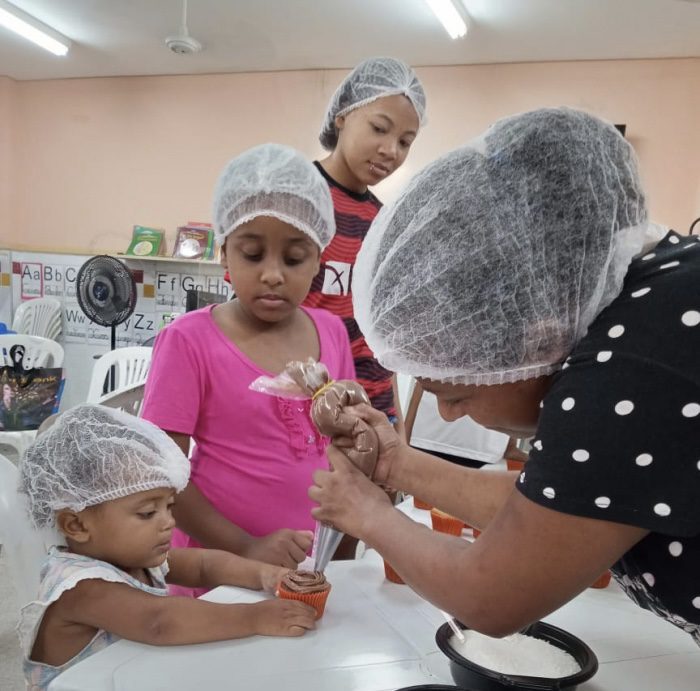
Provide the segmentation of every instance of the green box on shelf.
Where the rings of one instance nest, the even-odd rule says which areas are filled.
[[[164,230],[135,225],[133,229],[132,238],[130,243],[126,251],[127,255],[142,257],[151,256],[159,256],[164,248]]]

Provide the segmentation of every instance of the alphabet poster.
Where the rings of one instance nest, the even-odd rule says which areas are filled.
[[[110,347],[111,329],[92,322],[83,312],[79,304],[76,291],[76,281],[79,269],[91,256],[0,251],[0,320],[10,325],[12,312],[23,301],[46,296],[56,297],[62,304],[63,335],[60,339],[65,348],[70,343]],[[116,329],[117,347],[151,343],[158,330],[175,314],[184,313],[187,289],[198,289],[230,296],[230,287],[223,279],[223,268],[217,263],[158,260],[119,256],[131,270],[136,283],[137,299],[135,312]],[[3,288],[3,279],[8,285]]]

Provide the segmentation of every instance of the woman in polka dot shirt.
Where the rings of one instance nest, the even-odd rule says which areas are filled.
[[[523,473],[484,472],[452,465],[404,445],[379,412],[359,405],[354,412],[372,424],[379,435],[381,451],[373,481],[406,491],[485,530],[474,544],[427,530],[391,508],[384,495],[335,448],[328,450],[335,472],[317,472],[310,494],[320,505],[313,514],[375,547],[416,591],[472,628],[495,636],[507,635],[550,613],[583,590],[608,568],[633,600],[688,632],[700,644],[700,244],[696,238],[663,231],[649,221],[634,152],[612,126],[585,113],[562,108],[534,111],[499,121],[471,145],[450,153],[423,169],[371,228],[357,264],[353,286],[356,316],[369,344],[384,367],[415,376],[438,397],[441,415],[449,421],[467,414],[481,424],[517,437],[532,437],[532,451]]]

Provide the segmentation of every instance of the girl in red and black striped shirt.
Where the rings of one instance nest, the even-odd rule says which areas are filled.
[[[307,306],[325,308],[343,319],[349,335],[358,380],[366,390],[374,407],[385,413],[398,428],[403,428],[399,409],[395,403],[395,376],[376,361],[354,319],[351,284],[353,267],[364,237],[382,205],[368,188],[387,178],[402,165],[425,117],[425,95],[421,84],[411,68],[399,60],[382,57],[369,59],[359,64],[343,81],[330,101],[320,136],[321,143],[330,154],[315,164],[329,185],[335,210],[336,234],[321,256],[321,267],[303,304]]]

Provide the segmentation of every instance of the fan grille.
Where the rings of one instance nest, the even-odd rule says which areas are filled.
[[[85,262],[79,270],[76,281],[77,298],[81,309],[91,321],[105,327],[117,326],[129,318],[135,309],[137,296],[135,281],[131,272],[123,262],[109,255],[98,255]]]

